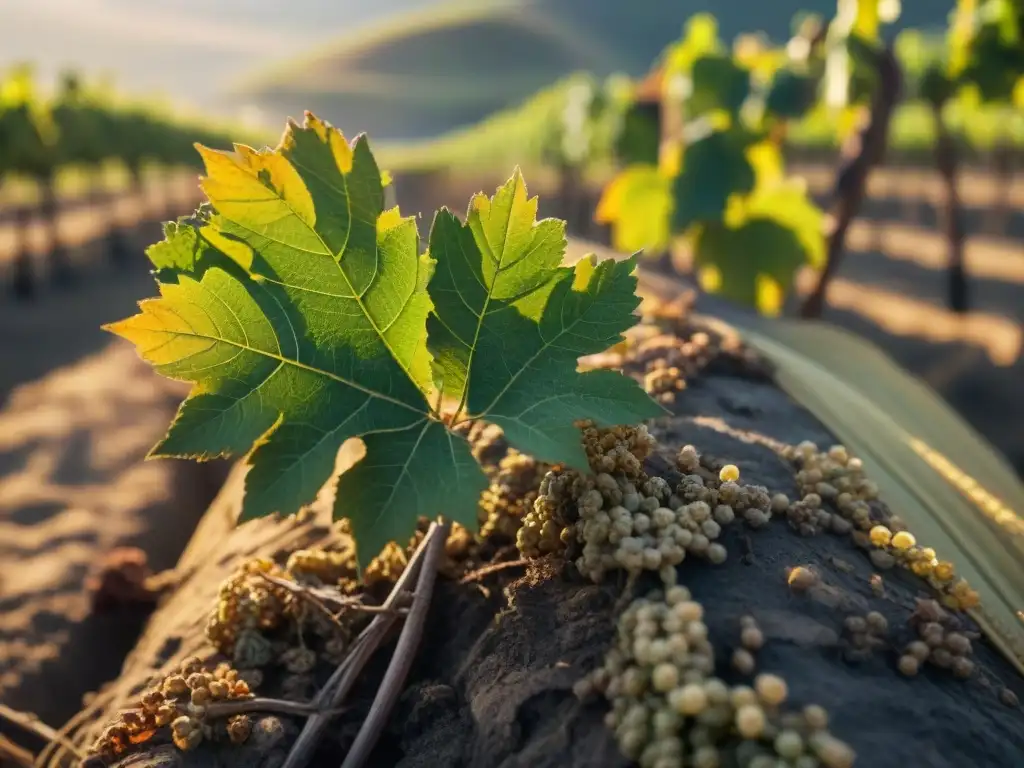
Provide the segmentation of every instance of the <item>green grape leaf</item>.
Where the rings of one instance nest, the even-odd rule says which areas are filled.
[[[151,455],[203,459],[243,453],[249,466],[240,520],[294,511],[311,502],[335,471],[341,446],[352,439],[362,440],[365,455],[338,476],[334,514],[349,519],[364,562],[392,539],[404,544],[420,517],[442,515],[470,526],[475,525],[478,499],[487,482],[467,443],[430,404],[436,392],[427,329],[433,296],[448,278],[464,280],[465,272],[446,273],[431,282],[436,261],[421,250],[415,219],[384,208],[382,177],[364,136],[351,144],[331,126],[308,114],[302,127],[290,122],[278,148],[259,151],[237,144],[233,153],[199,148],[207,170],[201,185],[210,203],[194,216],[167,226],[164,242],[148,251],[157,273],[161,297],[141,302],[139,314],[106,327],[131,341],[160,374],[193,384],[170,429]],[[505,253],[544,256],[508,265],[511,278],[539,289],[510,304],[521,352],[531,338],[544,342],[528,365],[482,336],[468,375],[471,393],[488,394],[476,371],[516,370],[491,412],[524,428],[509,433],[514,442],[539,417],[536,433],[577,446],[573,464],[585,468],[573,419],[588,416],[621,424],[657,410],[632,380],[613,373],[597,379],[574,375],[576,346],[585,354],[616,341],[636,303],[628,265],[600,265],[586,281],[586,266],[572,270],[557,266],[565,243],[543,237],[522,253],[527,229],[510,227]],[[432,237],[437,252],[464,244],[456,222]],[[540,443],[531,432],[520,444],[527,451]],[[440,290],[440,309],[447,317],[449,295]],[[564,333],[551,333],[555,321],[570,322]],[[560,225],[541,223],[537,229],[551,235]],[[573,454],[559,443],[560,451],[545,451],[565,458]],[[490,309],[509,299],[500,293]],[[616,410],[616,392],[625,392]]]
[[[805,248],[793,229],[778,221],[768,218],[750,217],[736,227],[715,223],[701,227],[694,248],[694,263],[702,273],[702,284],[705,289],[742,304],[754,307],[765,315],[776,315],[781,309],[782,299],[792,282],[795,272],[806,260]]]
[[[471,202],[465,224],[444,208],[437,214],[430,234],[429,251],[438,266],[429,288],[436,308],[428,320],[429,346],[434,355],[435,373],[446,396],[465,402],[470,416],[500,425],[514,446],[545,461],[587,466],[573,421],[587,417],[606,423],[631,423],[664,413],[633,380],[605,371],[577,372],[577,358],[614,346],[634,321],[633,312],[640,302],[636,294],[635,257],[622,261],[583,259],[572,268],[561,266],[566,247],[564,222],[552,219],[536,221],[537,199],[529,198],[519,171],[490,198],[480,193]]]
[[[787,120],[799,119],[808,113],[817,100],[817,79],[809,75],[801,74],[790,69],[779,70],[773,79],[765,100],[765,110],[770,114],[780,119]]]
[[[743,209],[745,218],[754,219],[770,219],[792,230],[803,250],[803,261],[812,268],[819,269],[825,265],[827,248],[825,233],[825,214],[808,194],[805,179],[791,178],[778,183],[759,187],[744,201]]]
[[[434,477],[449,477],[474,461],[465,440],[454,441],[448,454],[439,453],[425,393],[431,379],[425,329],[430,303],[426,290],[433,262],[419,252],[415,220],[384,212],[380,173],[363,137],[352,146],[327,125],[311,117],[304,126],[290,125],[278,149],[258,152],[239,146],[236,155],[201,149],[208,173],[201,184],[216,212],[207,226],[214,235],[250,250],[250,279],[244,280],[217,266],[205,270],[199,279],[179,273],[176,284],[162,284],[161,298],[142,302],[141,313],[109,328],[132,341],[161,374],[195,383],[192,392],[154,455],[202,458],[250,452],[241,520],[278,512],[289,513],[312,501],[332,473],[339,448],[348,438],[363,437],[368,453],[360,473],[367,490],[388,485],[396,491],[371,509],[354,505],[346,492],[337,494],[336,515],[350,518],[360,549],[373,555],[401,528],[409,535],[417,517],[447,513],[466,524],[475,521],[475,500],[486,483],[479,469],[458,486],[446,489],[446,505],[435,486],[409,487],[405,474],[413,467]],[[180,266],[190,236],[178,226],[163,251],[179,255],[168,263]]]
[[[729,199],[732,195],[750,192],[755,186],[755,172],[745,151],[757,141],[755,136],[739,130],[720,130],[711,133],[687,146],[683,158],[681,171],[673,183],[672,195],[674,203],[671,227],[673,232],[683,233],[693,224],[705,220],[717,221],[723,217]]]
[[[617,250],[627,252],[643,250],[654,253],[664,252],[669,243],[668,225],[671,208],[670,180],[655,166],[638,164],[627,167],[613,178],[604,189],[595,211],[596,222],[611,225],[613,247]]]
[[[698,117],[717,110],[723,110],[732,115],[736,115],[751,91],[750,74],[747,70],[737,65],[731,58],[720,55],[706,55],[697,59],[693,64],[691,75],[692,90],[686,101],[686,109],[689,117]]]
[[[620,165],[628,165],[636,163],[649,164],[656,164],[658,159],[660,140],[659,126],[656,112],[650,109],[650,104],[633,104],[624,113],[621,127],[614,141],[614,154]]]
[[[918,84],[918,95],[931,105],[940,106],[944,104],[952,97],[954,90],[954,84],[946,74],[943,65],[936,62],[927,66],[921,75]]]

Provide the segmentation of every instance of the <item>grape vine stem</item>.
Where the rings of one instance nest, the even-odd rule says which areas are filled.
[[[421,544],[424,554],[411,607],[390,663],[369,711],[341,768],[361,768],[367,761],[382,732],[403,688],[421,639],[437,575],[439,562],[443,553],[448,534],[448,525],[435,522]]]
[[[34,759],[31,752],[18,745],[3,735],[0,735],[0,765],[5,761],[9,761],[13,765],[17,765],[23,768],[33,768],[34,763]]]
[[[390,610],[376,616],[354,641],[349,653],[314,699],[312,703],[319,711],[308,718],[303,729],[281,768],[304,768],[308,766],[331,717],[329,710],[337,709],[354,685],[364,666],[400,617],[396,612]],[[446,538],[446,527],[434,522],[430,527],[382,606],[389,609],[397,609],[398,602],[403,599],[424,566],[428,550],[441,549]],[[433,570],[437,571],[435,559]]]
[[[367,613],[390,614],[406,614],[407,609],[400,607],[388,607],[362,603],[357,597],[350,597],[330,588],[315,588],[305,586],[293,581],[261,573],[260,576],[267,581],[288,590],[302,599],[308,602],[327,616],[332,622],[340,627],[338,616],[328,608],[327,603],[334,603],[343,610],[353,610]]]
[[[481,580],[494,573],[513,568],[527,567],[531,561],[524,559],[518,559],[516,560],[494,563],[477,569],[466,574],[460,579],[459,584],[467,584]]]

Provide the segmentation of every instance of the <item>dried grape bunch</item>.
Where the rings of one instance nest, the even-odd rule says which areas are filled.
[[[522,525],[517,533],[517,547],[523,557],[536,558],[564,551],[567,538],[562,536],[577,519],[576,500],[592,487],[592,481],[575,470],[553,469],[545,474],[541,481],[533,507],[523,519]]]
[[[674,489],[664,477],[645,473],[641,461],[654,451],[657,443],[645,430],[628,433],[593,430],[587,436],[595,467],[610,467],[613,472],[600,471],[588,478],[573,472],[549,472],[542,481],[540,494],[519,535],[520,552],[528,558],[556,552],[566,554],[584,576],[599,583],[609,571],[621,569],[635,576],[645,570],[657,572],[665,585],[676,584],[676,568],[689,554],[721,565],[728,553],[719,539],[724,527],[740,517],[756,528],[771,520],[771,498],[764,487],[739,484],[739,468],[728,464],[715,471],[701,465],[701,457],[693,446],[683,446],[675,461],[683,475]]]
[[[898,661],[898,668],[903,675],[915,676],[923,663],[928,662],[940,668],[950,670],[957,678],[966,679],[974,673],[975,665],[971,658],[973,651],[971,639],[974,634],[964,630],[959,619],[944,609],[937,601],[917,599],[916,608],[910,619],[911,626],[915,628],[918,638],[906,645]]]
[[[503,432],[499,426],[481,421],[467,421],[458,425],[453,429],[456,433],[464,435],[469,443],[473,455],[487,474],[492,476],[500,461],[510,449]]]
[[[805,536],[830,531],[839,534],[849,534],[853,529],[866,530],[872,526],[873,513],[870,503],[877,499],[878,487],[867,478],[860,460],[850,456],[843,445],[834,445],[826,451],[819,451],[814,443],[806,441],[797,446],[785,448],[782,455],[798,467],[796,480],[802,497],[788,506],[786,516],[790,526]]]
[[[285,570],[298,582],[315,586],[324,585],[337,585],[343,582],[354,582],[358,573],[354,551],[350,546],[340,551],[328,550],[321,548],[300,549],[292,552],[287,559]]]
[[[845,657],[851,661],[860,661],[866,659],[875,649],[887,646],[888,621],[882,614],[876,611],[871,611],[864,615],[850,615],[844,621]]]
[[[490,486],[481,494],[479,519],[481,525],[479,537],[485,539],[496,535],[514,541],[526,515],[530,512],[537,497],[541,480],[551,467],[515,450],[510,450],[500,459],[491,476]]]
[[[229,664],[220,664],[211,672],[204,671],[202,662],[197,658],[189,658],[176,670],[140,696],[138,707],[120,712],[116,721],[106,727],[90,750],[92,756],[108,763],[122,757],[134,746],[149,742],[166,728],[175,746],[184,751],[193,749],[204,739],[217,739],[223,737],[234,743],[244,742],[251,730],[251,719],[245,714],[236,714],[223,717],[211,715],[211,707],[221,702],[238,701],[253,698],[249,686]]]
[[[525,516],[517,537],[517,545],[523,557],[539,557],[553,553],[562,553],[573,538],[570,528],[580,517],[582,509],[592,502],[596,482],[603,477],[600,493],[610,502],[618,505],[625,499],[639,498],[637,485],[651,481],[643,471],[643,460],[651,454],[657,443],[644,425],[598,428],[591,420],[581,420],[575,424],[581,431],[581,442],[593,475],[585,475],[575,470],[554,467],[542,477],[532,511]]]
[[[643,478],[643,462],[652,452],[656,446],[656,441],[649,433],[646,425],[632,426],[615,426],[607,428],[599,428],[590,420],[583,420],[576,423],[582,434],[582,442],[591,471],[595,473],[619,474],[633,481]]]
[[[251,640],[254,635],[277,628],[284,622],[297,619],[302,609],[295,596],[288,589],[274,584],[262,576],[266,575],[289,579],[290,574],[268,558],[253,558],[241,564],[231,576],[222,583],[219,591],[217,603],[207,623],[206,636],[219,651],[229,657],[236,657],[236,645],[241,636]]]
[[[784,710],[788,695],[786,681],[775,675],[762,673],[753,680],[753,686],[742,685],[730,686],[715,675],[715,654],[703,616],[703,608],[685,587],[677,586],[633,601],[619,618],[615,645],[606,654],[603,665],[576,683],[576,696],[602,695],[612,706],[605,719],[624,755],[644,768],[707,768],[736,763],[743,766],[816,765],[825,768],[850,768],[856,756],[850,747],[828,732],[828,715],[822,707],[812,704],[792,713]],[[756,644],[755,625],[748,621],[745,628],[750,645]]]

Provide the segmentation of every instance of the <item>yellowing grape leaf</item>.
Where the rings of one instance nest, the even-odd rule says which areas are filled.
[[[196,229],[189,225],[187,219],[183,218],[178,221],[165,223],[163,227],[164,239],[146,249],[146,255],[157,270],[165,270],[190,272],[194,270],[199,254],[205,247]]]
[[[666,75],[688,74],[696,60],[701,56],[719,51],[723,48],[718,35],[718,25],[714,15],[707,13],[697,13],[690,17],[685,26],[682,38],[667,48],[664,57]]]
[[[595,221],[611,225],[612,245],[616,250],[630,252],[645,249],[655,253],[663,251],[669,244],[668,224],[671,211],[670,179],[654,165],[633,165],[624,169],[610,181],[603,191],[595,212]]]
[[[141,313],[107,328],[135,343],[140,354],[165,376],[193,383],[193,389],[153,455],[198,458],[245,454],[249,464],[241,520],[277,513],[291,514],[312,500],[334,471],[339,448],[352,437],[363,440],[366,455],[338,479],[334,516],[349,518],[364,561],[391,540],[406,542],[419,517],[442,515],[472,526],[486,478],[462,438],[432,406],[434,362],[428,349],[427,323],[435,295],[441,319],[451,316],[449,285],[477,279],[485,261],[454,262],[450,254],[475,242],[447,212],[431,241],[444,269],[431,283],[435,260],[420,251],[416,221],[384,208],[383,180],[364,136],[350,145],[338,130],[308,114],[303,127],[290,122],[278,148],[259,151],[237,144],[234,154],[200,148],[207,174],[201,183],[211,207],[168,227],[166,241],[148,251],[159,275],[161,297],[140,303]],[[529,206],[511,194],[506,240],[499,238],[498,224],[477,201],[469,228],[485,227],[488,260],[500,251],[503,266],[478,339],[470,336],[472,361],[463,377],[475,415],[495,414],[519,448],[586,468],[573,420],[584,416],[632,423],[658,410],[633,381],[617,375],[576,374],[573,349],[585,354],[611,345],[632,321],[635,282],[627,264],[558,268],[565,247],[559,223],[522,218]],[[517,335],[498,345],[490,335],[494,322],[514,324]],[[444,326],[432,318],[433,346],[445,349]],[[443,357],[437,370],[454,370]],[[498,387],[498,371],[509,374]]]
[[[622,261],[582,259],[573,267],[561,266],[566,246],[564,222],[552,219],[536,221],[537,199],[530,199],[518,171],[491,199],[480,193],[472,201],[464,224],[446,209],[438,213],[431,232],[429,252],[438,264],[431,288],[435,311],[428,319],[428,336],[437,376],[445,395],[465,403],[469,416],[500,425],[514,446],[544,461],[586,466],[574,420],[589,417],[608,423],[623,423],[656,416],[663,412],[634,381],[607,371],[576,372],[578,358],[616,345],[634,321],[633,312],[640,303],[636,294],[635,257]]]

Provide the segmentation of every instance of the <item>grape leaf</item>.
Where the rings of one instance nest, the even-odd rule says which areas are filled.
[[[806,252],[794,230],[770,218],[750,217],[737,226],[712,223],[701,227],[694,247],[694,263],[699,268],[713,267],[716,285],[704,285],[705,289],[737,302],[755,307],[765,315],[776,315],[781,309],[781,300],[791,283],[795,272],[806,260]]]
[[[765,110],[778,118],[789,120],[799,119],[808,113],[816,101],[818,83],[817,78],[788,69],[778,70],[773,79],[765,101]]]
[[[674,208],[672,218],[672,231],[684,232],[694,223],[703,220],[721,220],[731,194],[751,192],[755,184],[755,172],[745,151],[756,142],[756,137],[743,131],[733,130],[717,130],[686,146],[681,173],[676,177],[673,186]]]
[[[629,252],[643,249],[655,253],[663,252],[669,243],[668,223],[672,202],[670,194],[670,180],[653,165],[635,164],[624,169],[611,180],[603,191],[595,211],[595,220],[599,223],[610,224],[612,231],[612,245],[617,250]]]
[[[147,251],[157,271],[161,297],[140,302],[140,313],[107,328],[131,341],[160,374],[194,384],[169,430],[151,455],[198,458],[245,454],[249,465],[240,520],[293,511],[312,501],[334,471],[339,449],[348,439],[361,438],[366,454],[338,478],[334,515],[349,518],[364,561],[392,539],[404,543],[420,517],[442,515],[470,526],[475,523],[478,498],[487,481],[468,446],[430,405],[436,369],[428,347],[427,327],[435,293],[446,303],[445,279],[467,280],[460,264],[444,260],[445,273],[431,281],[436,261],[420,249],[415,219],[384,208],[383,180],[364,136],[351,144],[334,128],[309,114],[302,127],[290,122],[278,148],[259,151],[237,144],[233,154],[199,147],[207,172],[201,183],[210,205],[166,228],[166,240]],[[573,420],[587,415],[601,421],[634,422],[658,409],[632,380],[607,371],[600,381],[589,374],[576,375],[573,348],[585,354],[616,342],[636,304],[630,264],[559,268],[565,250],[558,223],[539,223],[535,251],[520,248],[534,224],[519,217],[508,241],[487,241],[508,255],[544,254],[512,264],[499,288],[532,285],[536,290],[516,301],[498,291],[492,311],[505,301],[516,318],[489,318],[513,323],[518,334],[508,350],[482,339],[472,365],[466,367],[471,406],[487,395],[488,373],[508,368],[516,372],[488,411],[513,426],[509,439],[586,468]],[[465,243],[458,222],[441,214],[442,228],[431,236],[435,251],[447,255]],[[531,339],[541,340],[528,367],[515,354],[527,349]],[[550,333],[559,318],[575,321],[574,332]],[[557,450],[526,431],[535,416],[545,421],[536,428]],[[479,202],[471,226],[480,226]]]
[[[428,320],[428,336],[438,378],[446,395],[464,401],[472,418],[481,418],[501,426],[511,443],[541,460],[587,466],[573,421],[589,416],[606,423],[624,423],[657,416],[663,412],[634,381],[607,371],[576,372],[578,357],[607,349],[634,323],[633,312],[639,304],[634,273],[636,256],[620,262],[583,259],[573,268],[561,266],[565,248],[565,223],[551,218],[536,222],[537,199],[529,199],[519,171],[489,199],[481,193],[472,199],[465,224],[444,208],[435,217],[428,250],[438,265],[430,290],[436,307]]]
[[[163,226],[164,240],[158,242],[146,249],[146,255],[158,272],[165,270],[172,272],[190,272],[194,271],[199,254],[204,247],[197,230],[188,224],[187,219],[183,217],[180,221],[166,222]]]
[[[744,217],[770,219],[792,229],[803,250],[805,263],[816,270],[822,268],[826,260],[825,214],[808,195],[806,181],[801,178],[789,178],[774,184],[759,187],[743,202]]]
[[[408,493],[406,471],[427,462],[429,476],[450,477],[454,466],[465,467],[473,460],[465,441],[454,442],[447,456],[438,452],[424,389],[430,386],[430,364],[424,329],[431,303],[425,289],[433,263],[419,252],[415,221],[384,210],[380,173],[363,137],[351,147],[338,132],[312,118],[302,127],[291,124],[278,149],[259,153],[241,146],[236,154],[200,149],[208,173],[201,184],[216,212],[203,230],[248,249],[251,279],[244,281],[218,266],[205,270],[199,279],[179,273],[176,284],[161,285],[162,298],[141,303],[141,314],[110,327],[136,344],[141,354],[164,375],[194,382],[194,388],[154,455],[202,458],[251,451],[241,519],[292,511],[313,500],[333,471],[338,448],[349,438],[363,437],[369,453],[361,473],[368,487],[388,485],[395,491],[373,508],[357,508],[346,493],[338,494],[338,514],[349,517],[363,552],[376,553],[401,526],[408,530],[417,517],[452,510],[454,519],[473,522],[476,497],[485,484],[480,470],[440,498],[436,485]],[[175,266],[182,266],[181,249],[194,236],[177,226],[157,258],[176,252]],[[369,454],[389,432],[388,450]]]
[[[723,110],[732,115],[737,114],[750,92],[750,72],[737,65],[731,58],[716,54],[701,56],[694,62],[691,73],[692,91],[686,102],[686,109],[691,118],[700,116],[716,110]]]

